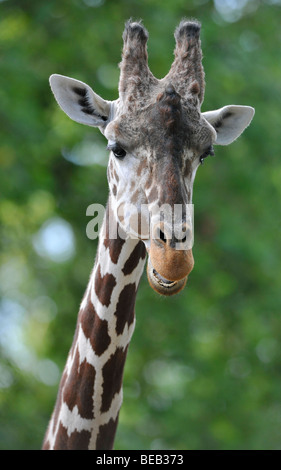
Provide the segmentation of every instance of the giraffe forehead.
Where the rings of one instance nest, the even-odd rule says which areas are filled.
[[[106,134],[107,138],[122,145],[129,151],[133,148],[144,147],[149,148],[153,154],[159,154],[159,147],[166,148],[171,152],[174,148],[177,152],[181,149],[186,148],[191,148],[196,149],[212,143],[212,135],[210,126],[207,126],[198,109],[192,102],[188,102],[180,98],[177,103],[172,99],[168,100],[162,99],[164,93],[160,92],[155,99],[145,106],[136,106],[132,109],[129,107],[122,107],[122,113],[117,112],[116,118],[108,127]]]

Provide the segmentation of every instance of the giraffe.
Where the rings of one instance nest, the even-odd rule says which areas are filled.
[[[99,128],[107,140],[110,153],[107,171],[109,194],[94,265],[79,311],[74,338],[61,379],[56,404],[43,443],[43,449],[86,449],[107,450],[113,448],[122,400],[122,384],[124,367],[128,349],[135,325],[135,301],[139,282],[147,260],[147,277],[150,285],[160,295],[167,296],[176,294],[183,289],[194,264],[191,239],[192,223],[188,209],[192,203],[193,183],[197,169],[209,155],[214,155],[214,145],[228,145],[241,135],[253,118],[254,108],[247,106],[228,105],[214,111],[201,113],[205,87],[200,36],[201,24],[184,19],[175,30],[175,43],[174,60],[168,74],[162,79],[155,78],[148,66],[147,46],[148,32],[141,22],[127,21],[123,35],[123,51],[120,65],[119,98],[111,102],[100,97],[87,84],[75,79],[56,74],[50,76],[50,85],[57,102],[64,112],[76,122]],[[161,216],[154,220],[154,209],[163,205],[183,207],[181,217],[165,224]],[[110,228],[110,222],[114,221],[114,237]]]

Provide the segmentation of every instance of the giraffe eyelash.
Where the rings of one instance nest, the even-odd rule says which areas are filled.
[[[122,159],[126,156],[126,152],[121,146],[116,143],[112,144],[109,144],[107,147],[108,150],[112,151],[116,158],[121,159]]]
[[[208,157],[209,155],[214,156],[215,156],[214,146],[213,148],[212,144],[200,157],[200,162],[202,166],[204,162],[204,159]]]

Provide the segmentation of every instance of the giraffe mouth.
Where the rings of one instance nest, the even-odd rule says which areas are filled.
[[[169,296],[174,295],[181,291],[184,287],[187,281],[187,276],[180,280],[176,281],[172,281],[165,278],[154,269],[149,258],[147,265],[147,275],[150,286],[158,293],[165,296]]]
[[[163,287],[170,288],[177,284],[177,281],[170,281],[161,276],[153,267],[152,273],[153,275],[155,280]]]

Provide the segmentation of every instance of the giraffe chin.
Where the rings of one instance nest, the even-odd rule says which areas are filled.
[[[150,286],[159,294],[165,296],[170,296],[174,295],[178,293],[185,287],[187,280],[188,276],[187,276],[180,280],[176,281],[170,281],[166,279],[157,272],[153,267],[149,259],[148,258],[147,269],[147,275]]]

